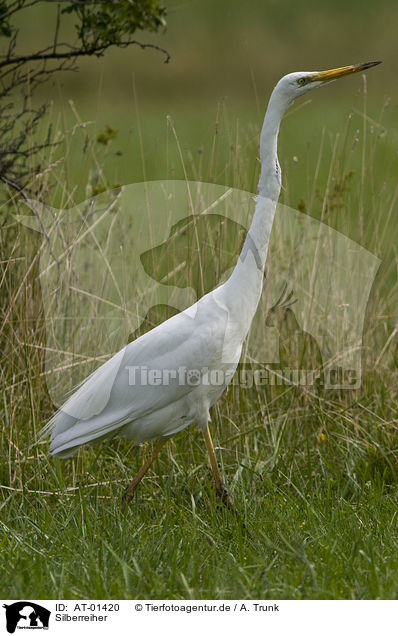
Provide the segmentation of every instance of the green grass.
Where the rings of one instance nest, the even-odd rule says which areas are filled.
[[[139,465],[139,451],[128,453],[125,444],[109,443],[98,451],[83,451],[77,460],[61,462],[48,459],[41,451],[31,457],[10,458],[11,490],[3,492],[2,517],[2,593],[3,597],[76,598],[325,598],[396,598],[397,590],[396,486],[391,483],[392,469],[387,456],[386,437],[380,440],[379,457],[372,456],[379,424],[362,420],[360,408],[355,418],[350,408],[328,420],[308,413],[295,419],[293,409],[265,426],[260,416],[248,424],[245,417],[236,418],[237,429],[227,423],[225,415],[218,415],[216,436],[222,448],[217,451],[241,517],[237,520],[225,509],[217,509],[210,474],[199,433],[184,433],[168,445],[124,515],[120,510],[120,497],[124,484]],[[313,430],[322,423],[327,436],[325,441]],[[355,429],[366,430],[365,439],[355,439]],[[341,410],[341,404],[328,405],[331,410]],[[226,412],[226,404],[220,404],[220,413]]]
[[[252,598],[327,599],[394,598],[398,597],[397,474],[397,342],[394,333],[398,292],[395,245],[397,240],[395,191],[391,168],[395,161],[393,133],[379,137],[375,126],[359,113],[351,128],[343,105],[330,106],[326,125],[312,104],[283,122],[280,154],[286,187],[283,201],[323,220],[376,253],[383,261],[368,304],[362,358],[364,373],[360,391],[316,392],[287,387],[283,392],[232,387],[213,409],[213,431],[220,464],[240,514],[238,519],[217,505],[201,433],[193,428],[172,439],[159,456],[125,513],[119,509],[122,490],[141,463],[143,451],[116,440],[82,451],[74,459],[61,461],[48,457],[46,445],[31,446],[37,432],[53,410],[43,376],[45,331],[38,279],[38,239],[19,227],[10,216],[14,204],[2,207],[1,248],[2,349],[1,440],[0,595],[4,598]],[[84,200],[85,194],[122,182],[163,177],[199,178],[253,190],[258,176],[257,148],[258,116],[249,108],[239,123],[222,108],[216,134],[212,109],[187,116],[177,112],[168,128],[162,112],[141,110],[141,124],[134,129],[134,143],[127,144],[127,119],[110,120],[106,112],[86,141],[86,128],[68,134],[52,159],[63,161],[41,177],[43,190],[54,204]],[[118,137],[102,150],[95,137],[107,123],[121,130]],[[118,166],[115,150],[123,151],[123,166]],[[366,114],[376,120],[380,105]],[[154,146],[161,149],[155,159]]]

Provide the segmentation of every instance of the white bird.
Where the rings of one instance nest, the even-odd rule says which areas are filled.
[[[237,263],[229,279],[186,310],[172,317],[126,346],[84,380],[43,429],[42,435],[51,435],[50,453],[59,457],[68,457],[84,444],[117,434],[137,443],[160,438],[151,456],[143,465],[124,493],[123,502],[127,502],[150,465],[170,436],[195,423],[202,429],[216,485],[216,491],[226,505],[234,510],[232,501],[220,474],[208,425],[210,419],[209,410],[219,398],[231,380],[241,355],[243,342],[248,332],[262,292],[264,269],[273,221],[281,187],[281,172],[277,155],[277,141],[281,118],[296,98],[335,79],[367,69],[380,63],[376,61],[319,72],[297,72],[286,75],[276,85],[270,98],[260,137],[260,152],[261,170],[253,220]]]

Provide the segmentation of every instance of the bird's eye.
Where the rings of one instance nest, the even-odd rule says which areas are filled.
[[[304,77],[302,77],[298,79],[297,82],[300,85],[304,85],[306,82],[306,78]]]

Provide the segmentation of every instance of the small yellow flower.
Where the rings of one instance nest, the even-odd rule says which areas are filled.
[[[245,501],[248,502],[248,498],[246,498]]]
[[[324,442],[326,438],[325,434],[322,432],[319,437],[320,442]]]

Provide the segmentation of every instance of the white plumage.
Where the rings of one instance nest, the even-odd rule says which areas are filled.
[[[223,289],[219,288],[201,299],[186,311],[176,315],[126,346],[89,376],[54,415],[43,432],[51,431],[51,453],[63,457],[69,456],[81,445],[108,435],[117,430],[121,435],[138,443],[161,436],[176,433],[195,421],[205,429],[207,423],[209,409],[223,391],[225,386],[207,386],[203,370],[230,370],[238,364],[242,344],[237,337],[234,353],[234,365],[222,362],[223,343],[227,312],[222,296]],[[163,371],[168,384],[149,385],[148,378],[151,372]],[[188,383],[187,373],[202,371],[201,383],[197,386]]]
[[[209,410],[223,392],[231,379],[240,358],[243,342],[249,329],[261,295],[264,269],[271,230],[281,186],[281,173],[277,155],[277,139],[282,115],[297,97],[334,79],[369,68],[379,62],[372,62],[320,72],[300,72],[287,75],[278,82],[271,96],[265,117],[260,138],[261,172],[253,221],[235,269],[229,279],[222,285],[206,295],[185,311],[171,318],[126,346],[87,378],[54,415],[42,431],[42,435],[51,434],[50,452],[55,456],[66,457],[72,454],[82,445],[117,433],[137,443],[157,438],[166,438],[195,422],[203,429],[218,490],[227,504],[231,505],[219,473],[207,425],[210,418]],[[148,461],[132,483],[128,492],[129,497],[149,465]],[[161,380],[158,384],[148,383],[149,373]]]

